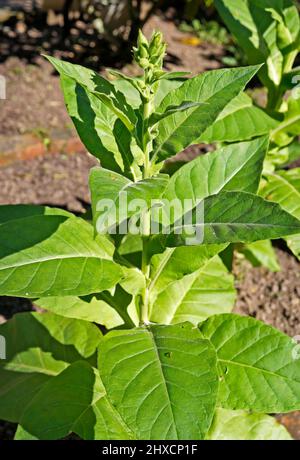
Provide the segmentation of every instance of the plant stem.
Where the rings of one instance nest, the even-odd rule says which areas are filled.
[[[149,137],[148,128],[149,130],[149,120],[152,110],[152,102],[151,100],[147,100],[144,104],[143,115],[143,133],[144,155],[144,165],[143,178],[145,179],[151,176],[150,169],[151,164],[150,159],[150,155],[151,145]]]
[[[148,259],[148,253],[147,248],[150,236],[150,212],[145,212],[142,217],[142,234],[143,232],[142,241],[143,245],[142,252],[142,260],[141,269],[145,277],[146,283],[142,293],[142,299],[140,315],[140,320],[142,325],[146,325],[149,324],[149,292],[148,287],[149,283],[150,267]],[[150,155],[152,144],[149,134],[149,119],[153,109],[152,98],[151,97],[144,101],[143,112],[143,136],[144,158],[143,180],[151,177],[151,166]]]
[[[274,88],[269,90],[268,95],[267,109],[271,111],[277,111],[279,110],[282,103],[282,92],[281,88]]]
[[[142,299],[141,312],[140,319],[142,324],[145,325],[149,324],[149,318],[148,314],[149,312],[149,292],[148,288],[150,271],[150,266],[148,262],[147,246],[149,240],[149,236],[143,236],[142,262],[142,271],[144,275],[146,280],[146,284],[144,289],[143,290],[142,295]]]

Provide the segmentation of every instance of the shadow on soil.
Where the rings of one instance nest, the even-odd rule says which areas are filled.
[[[130,45],[124,40],[120,38],[116,38],[112,41],[106,39],[93,27],[92,23],[80,15],[76,18],[70,21],[67,29],[64,27],[61,15],[54,16],[50,24],[47,15],[41,12],[33,14],[28,13],[19,15],[14,15],[1,21],[1,14],[0,17],[0,41],[1,45],[0,62],[5,62],[7,58],[13,56],[18,57],[28,63],[35,64],[38,57],[43,53],[57,56],[98,70],[101,66],[108,66],[121,67],[131,60]]]

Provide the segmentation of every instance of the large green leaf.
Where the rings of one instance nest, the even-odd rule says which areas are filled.
[[[246,93],[242,93],[231,101],[219,115],[214,123],[202,134],[198,140],[199,143],[203,142],[207,143],[218,142],[232,142],[243,141],[267,134],[278,126],[278,121],[272,118],[261,109],[253,104],[252,100]]]
[[[218,408],[216,411],[213,422],[206,439],[211,440],[256,440],[260,441],[267,440],[292,440],[291,436],[283,426],[277,422],[275,418],[264,414],[253,414],[242,411],[234,411]]]
[[[190,274],[185,276],[178,280],[173,282],[160,292],[158,296],[154,299],[150,317],[150,321],[164,324],[177,323],[188,321],[196,325],[200,322],[212,315],[231,311],[234,305],[236,295],[233,276],[229,274],[226,268],[220,258],[217,256],[208,260],[197,270]],[[174,250],[188,250],[192,249],[195,254],[195,250],[203,247],[196,248],[182,247]],[[190,257],[194,257],[191,250]]]
[[[57,297],[45,297],[35,300],[35,304],[42,308],[64,317],[80,319],[91,322],[95,322],[104,326],[108,329],[112,329],[121,325],[135,326],[127,311],[129,304],[133,301],[133,297],[139,295],[145,286],[145,277],[137,268],[128,268],[124,267],[125,277],[124,281],[111,292],[106,291],[82,297],[73,296]]]
[[[151,282],[149,286],[149,292],[154,301],[158,294],[167,289],[170,284],[181,279],[185,276],[193,273],[204,265],[213,257],[218,254],[226,248],[225,244],[221,245],[215,245],[192,247],[187,247],[169,248],[159,254],[155,254],[151,259],[151,270],[150,274]]]
[[[183,84],[186,79],[184,78],[181,78],[177,79],[164,79],[158,80],[160,81],[156,83],[157,87],[157,91],[155,92],[154,99],[154,103],[155,107],[159,107],[163,99],[172,91],[178,88]]]
[[[62,209],[49,207],[45,206],[16,204],[17,205],[0,205],[0,224],[4,224],[10,221],[15,220],[22,219],[27,217],[47,215],[57,215],[69,217],[73,217],[75,216],[71,213]]]
[[[80,361],[73,364],[60,374],[44,385],[32,400],[25,410],[20,422],[22,427],[29,435],[25,437],[23,432],[22,439],[30,439],[34,437],[43,440],[50,440],[63,438],[70,433],[74,432],[84,439],[91,440],[107,440],[128,439],[132,438],[132,434],[106,396],[106,392],[98,372],[86,362]]]
[[[243,90],[245,86],[258,70],[260,66],[252,66],[252,67],[211,71],[197,76],[186,81],[178,88],[172,91],[165,97],[160,105],[157,109],[157,113],[162,113],[171,105],[179,105],[187,100],[195,102],[205,103],[205,105],[191,108],[183,112],[178,112],[168,117],[161,120],[158,124],[158,135],[155,140],[154,147],[154,160],[159,161],[163,160],[181,151],[189,145],[196,143],[201,135],[215,120],[229,102]]]
[[[54,376],[60,373],[72,363],[81,359],[88,359],[93,365],[95,361],[95,351],[101,339],[101,333],[97,327],[84,321],[69,319],[49,313],[23,313],[14,316],[11,320],[0,326],[0,335],[6,339],[6,359],[0,361],[0,418],[15,422],[19,421],[26,406],[42,385]]]
[[[106,101],[99,99],[99,93],[109,98],[113,98],[114,103],[120,111],[126,110],[127,116],[130,112],[130,118],[134,121],[135,116],[132,108],[124,96],[115,86],[92,70],[50,57],[47,57],[60,74],[61,80],[61,84],[68,112],[82,141],[90,153],[100,159],[102,166],[108,169],[125,173],[128,177],[132,177],[132,168],[134,164],[134,157],[128,148],[125,155],[117,141],[121,138],[128,139],[129,131],[122,121],[120,126],[120,118],[112,109],[111,105],[106,103]]]
[[[214,195],[224,190],[230,191],[237,190],[256,193],[261,175],[263,162],[268,146],[268,138],[263,137],[253,141],[235,144],[222,148],[212,153],[200,156],[179,169],[171,178],[163,196],[168,200],[178,199],[182,201],[189,199],[194,207],[200,200],[210,195]]]
[[[163,193],[168,183],[168,176],[163,174],[147,179],[136,182],[132,182],[116,173],[102,168],[92,168],[90,175],[90,186],[92,198],[93,218],[98,231],[102,233],[108,229],[118,224],[137,213],[144,211],[150,208],[153,200],[159,199]],[[135,202],[137,207],[133,206]]]
[[[274,328],[252,318],[228,314],[211,317],[199,326],[203,336],[208,339],[215,348],[217,353],[220,377],[219,398],[219,403],[222,407],[232,409],[242,409],[260,412],[274,413],[291,411],[300,409],[300,360],[296,359],[293,352],[296,346],[296,342]]]
[[[266,181],[263,186],[262,193],[264,197],[279,204],[282,208],[300,220],[300,168],[295,168],[288,171],[278,171],[272,174],[266,174],[265,177]],[[298,235],[291,235],[287,237],[287,242],[290,248],[298,258],[300,255],[300,231]]]
[[[56,215],[34,215],[27,217],[12,220],[0,226],[0,291],[1,295],[12,295],[24,297],[38,297],[48,295],[83,295],[111,288],[121,279],[123,275],[121,267],[112,261],[113,245],[103,236],[99,236],[95,240],[92,226],[83,220],[79,218]]]
[[[222,18],[230,30],[235,36],[239,44],[243,49],[247,56],[250,63],[254,64],[265,62],[267,65],[262,68],[259,74],[264,84],[272,88],[280,85],[283,74],[291,69],[296,54],[295,49],[297,42],[299,31],[299,18],[297,10],[295,6],[291,0],[215,0],[215,4]]]
[[[49,56],[45,56],[51,63],[61,76],[73,79],[73,80],[90,93],[94,95],[119,118],[120,118],[125,125],[130,128],[129,124],[135,124],[136,120],[135,112],[122,93],[116,89],[114,85],[106,79],[92,70],[82,66],[78,65]]]
[[[102,325],[109,329],[116,327],[122,324],[123,322],[117,311],[96,295],[91,295],[83,297],[70,296],[62,297],[46,297],[38,299],[35,304],[44,309],[67,318],[74,318],[97,323]]]
[[[264,176],[266,180],[263,187],[262,192],[263,196],[269,200],[278,203],[284,209],[291,214],[300,219],[300,168],[295,168],[288,171],[278,171],[273,174],[268,174]]]
[[[203,205],[203,213],[194,212],[193,218],[189,218],[187,223],[182,219],[176,222],[172,228],[169,235],[161,235],[160,239],[164,245],[171,247],[183,245],[187,244],[194,245],[202,243],[207,244],[213,244],[229,242],[251,242],[266,239],[275,239],[284,236],[299,233],[300,229],[300,221],[282,209],[278,204],[267,201],[258,196],[244,192],[222,192],[217,195],[213,195],[205,199]]]
[[[135,439],[159,440],[170,439],[203,439],[211,423],[217,397],[218,381],[216,372],[214,351],[207,341],[202,339],[196,328],[189,323],[172,326],[154,326],[150,328],[140,328],[127,331],[110,332],[105,337],[99,349],[99,364],[100,374],[107,391],[108,398],[134,434]]]

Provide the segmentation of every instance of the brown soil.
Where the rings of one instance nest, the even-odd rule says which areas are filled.
[[[88,187],[88,174],[91,167],[97,164],[97,160],[88,154],[68,155],[54,154],[40,157],[30,161],[24,161],[16,162],[12,165],[0,169],[0,181],[1,185],[0,196],[0,204],[6,203],[15,204],[21,203],[44,204],[51,204],[52,206],[65,207],[74,212],[83,212],[87,204],[90,201]]]
[[[65,130],[71,126],[70,120],[66,111],[57,76],[53,74],[53,69],[50,63],[41,58],[38,60],[39,66],[28,65],[17,57],[12,57],[4,63],[0,64],[0,74],[6,77],[6,85],[7,99],[0,102],[1,107],[0,118],[0,134],[7,135],[18,134],[22,134],[26,132],[34,132],[43,136],[51,136],[51,132],[56,129]]]
[[[281,269],[278,273],[273,273],[264,268],[252,268],[248,262],[236,263],[235,270],[237,282],[238,298],[235,309],[236,312],[245,315],[250,315],[281,330],[292,337],[300,334],[300,265],[296,258],[281,249],[275,249]]]

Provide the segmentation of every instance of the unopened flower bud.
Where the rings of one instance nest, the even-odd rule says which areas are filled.
[[[141,30],[139,30],[137,42],[138,48],[143,47],[147,49],[149,48],[149,43],[145,36],[144,35]]]
[[[165,72],[162,70],[156,70],[153,74],[153,75],[155,79],[156,80],[162,77],[166,72]]]
[[[151,38],[149,49],[150,53],[157,51],[159,48],[163,43],[163,38],[161,32],[157,31],[158,32],[154,32]]]

